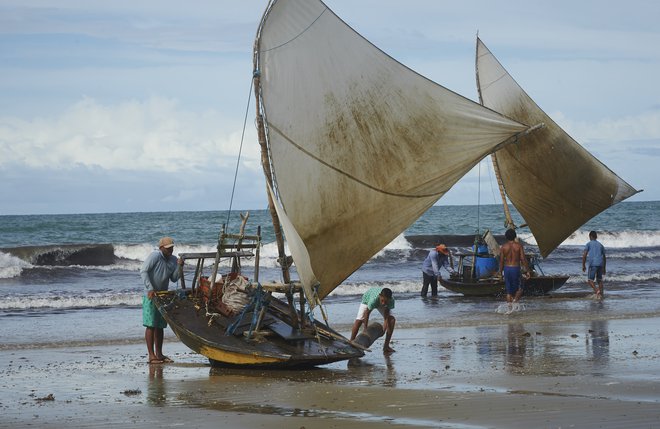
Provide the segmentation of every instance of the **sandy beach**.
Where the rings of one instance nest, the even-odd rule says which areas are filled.
[[[401,327],[394,333],[396,353],[386,357],[379,350],[382,338],[363,359],[310,370],[248,370],[211,368],[204,357],[195,354],[169,335],[164,349],[176,363],[148,366],[142,342],[63,348],[21,348],[0,351],[0,427],[155,427],[304,428],[385,427],[494,428],[660,428],[660,337],[658,317],[592,320],[557,323],[526,323],[524,315],[513,315],[496,324],[434,328]]]
[[[31,245],[41,255],[63,254],[69,243],[96,243],[86,254],[89,266],[72,259],[61,265],[30,265],[4,254],[8,264],[0,281],[0,428],[164,427],[291,428],[397,427],[476,428],[660,428],[660,226],[655,215],[660,204],[620,204],[592,227],[604,231],[608,249],[606,299],[594,300],[580,267],[584,238],[578,235],[544,262],[544,271],[572,276],[562,288],[544,297],[523,296],[524,311],[507,315],[496,312],[504,300],[492,297],[469,298],[441,289],[437,298],[420,298],[420,267],[428,252],[421,241],[449,219],[469,218],[471,207],[434,208],[403,237],[357,271],[323,302],[333,328],[348,336],[362,292],[374,285],[390,287],[395,292],[397,322],[392,345],[398,351],[388,358],[381,353],[382,337],[364,358],[305,371],[212,369],[204,357],[194,354],[167,329],[165,351],[176,362],[160,366],[148,366],[140,305],[143,286],[136,270],[153,245],[148,238],[154,224],[167,216],[173,229],[180,224],[177,213],[44,216],[36,226],[32,216],[19,216],[6,227],[5,246]],[[209,232],[208,213],[187,213],[190,232],[176,235],[183,242],[192,243],[187,251],[203,251]],[[264,247],[262,280],[279,278],[276,246],[271,241]],[[111,242],[117,263],[106,267],[96,255],[109,247]],[[458,223],[442,234],[464,240],[468,233]],[[491,206],[489,219],[498,219],[501,207]],[[265,225],[268,214],[265,210],[258,213]],[[641,222],[631,227],[630,219]]]

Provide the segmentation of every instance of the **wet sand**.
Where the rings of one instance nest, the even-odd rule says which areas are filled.
[[[605,319],[546,323],[530,322],[514,314],[497,323],[470,326],[423,328],[397,327],[392,345],[398,352],[386,357],[379,350],[383,339],[378,340],[364,359],[300,371],[216,369],[176,340],[167,340],[164,350],[176,363],[155,366],[146,364],[145,346],[140,342],[62,348],[18,349],[0,351],[0,427],[134,427],[319,428],[425,427],[446,428],[660,428],[660,318]]]

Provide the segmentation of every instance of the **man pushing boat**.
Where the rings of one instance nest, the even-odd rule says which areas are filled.
[[[142,300],[143,310],[143,325],[145,329],[145,339],[148,351],[148,364],[159,364],[173,362],[170,358],[164,355],[162,349],[163,345],[164,333],[167,323],[156,306],[153,299],[157,292],[167,291],[170,282],[178,282],[180,273],[178,266],[183,264],[183,260],[173,256],[174,240],[170,237],[162,237],[158,244],[158,250],[153,251],[145,260],[140,270],[140,274],[145,287]]]
[[[360,326],[363,325],[364,332],[367,332],[370,313],[376,308],[384,318],[383,330],[385,333],[385,341],[383,347],[383,352],[388,354],[396,351],[390,347],[390,342],[396,321],[391,312],[395,305],[395,300],[392,295],[392,291],[388,288],[372,287],[363,294],[360,306],[352,330],[350,341],[354,341],[358,334]]]
[[[509,313],[514,310],[514,307],[518,302],[523,292],[521,280],[522,269],[525,269],[524,279],[530,278],[529,268],[523,246],[516,240],[517,235],[514,229],[507,229],[505,236],[508,242],[500,247],[500,254],[499,271],[505,280],[507,301],[509,308]]]

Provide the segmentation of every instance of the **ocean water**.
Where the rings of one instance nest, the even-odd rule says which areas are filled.
[[[0,349],[130,342],[141,341],[144,333],[141,323],[141,282],[138,268],[162,235],[172,235],[176,240],[175,253],[214,251],[223,223],[231,231],[236,232],[240,223],[239,212],[208,212],[115,213],[95,214],[0,216]],[[569,282],[549,296],[524,298],[525,310],[516,316],[527,323],[660,316],[660,215],[660,202],[623,202],[597,216],[573,234],[547,258],[541,261],[541,268],[545,274],[569,274]],[[435,206],[351,276],[324,301],[332,326],[346,333],[353,320],[360,296],[367,288],[376,285],[389,287],[395,292],[398,327],[473,326],[507,323],[496,310],[501,301],[491,298],[467,298],[441,288],[438,299],[420,299],[422,261],[433,244],[441,240],[455,251],[468,250],[476,233],[489,229],[497,236],[504,232],[501,206]],[[591,229],[599,231],[599,239],[607,249],[606,299],[601,303],[593,300],[581,269],[582,250]],[[276,264],[276,249],[267,210],[252,210],[246,233],[254,233],[258,225],[262,226],[261,280],[280,280],[280,272]],[[537,252],[533,237],[524,228],[518,232],[529,252]]]

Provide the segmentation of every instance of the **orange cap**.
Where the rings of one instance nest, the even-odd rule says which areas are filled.
[[[445,244],[438,244],[435,249],[439,252],[443,253],[443,254],[447,255],[449,254],[449,250],[447,248]]]

